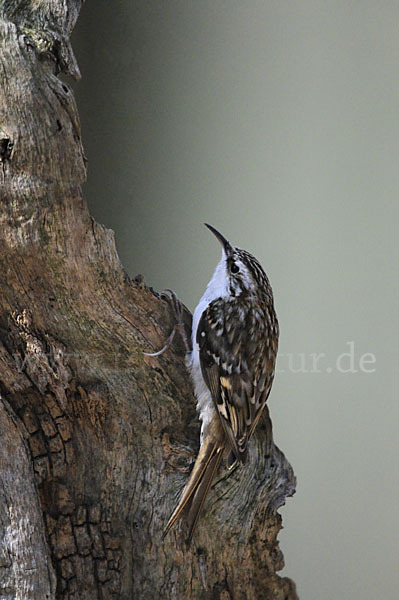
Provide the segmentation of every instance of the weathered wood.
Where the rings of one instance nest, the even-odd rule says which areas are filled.
[[[184,546],[184,532],[178,529],[161,542],[162,530],[193,463],[198,446],[199,429],[192,389],[184,364],[184,348],[179,340],[160,358],[145,357],[142,350],[158,349],[171,330],[173,317],[168,303],[146,287],[141,278],[130,280],[118,260],[112,232],[92,221],[79,189],[86,175],[77,110],[71,89],[56,76],[61,71],[80,76],[68,39],[80,8],[79,0],[0,2],[1,89],[0,106],[1,214],[0,261],[1,283],[0,312],[0,482],[0,597],[5,598],[121,599],[146,598],[295,599],[295,585],[275,573],[284,565],[277,539],[281,519],[276,510],[294,490],[295,479],[289,463],[273,443],[270,419],[266,414],[251,445],[249,467],[229,474],[222,469],[216,479],[190,550]]]

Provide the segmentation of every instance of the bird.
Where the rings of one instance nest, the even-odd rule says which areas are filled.
[[[193,382],[201,426],[200,448],[191,473],[178,502],[168,521],[163,535],[163,539],[180,518],[184,516],[188,526],[187,545],[190,543],[208,492],[223,457],[230,469],[237,465],[245,465],[248,457],[248,443],[260,419],[273,383],[278,346],[279,326],[274,307],[273,293],[267,275],[258,260],[249,252],[234,246],[214,227],[206,223],[206,227],[213,233],[222,246],[222,256],[193,314],[192,329],[192,351],[186,339],[184,339],[187,350],[186,361]],[[179,332],[185,337],[182,319],[182,306],[172,291]],[[166,345],[160,352],[164,351],[173,338],[174,330]]]

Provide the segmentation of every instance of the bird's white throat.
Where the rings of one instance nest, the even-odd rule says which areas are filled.
[[[208,284],[206,289],[197,306],[195,309],[193,317],[192,334],[193,349],[196,343],[196,337],[198,325],[202,314],[214,299],[226,297],[228,294],[228,277],[226,265],[226,257],[223,251],[221,259],[216,267],[212,277]]]

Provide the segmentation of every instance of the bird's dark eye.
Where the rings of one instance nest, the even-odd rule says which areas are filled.
[[[234,263],[232,263],[231,268],[231,272],[235,274],[239,272],[239,267]]]

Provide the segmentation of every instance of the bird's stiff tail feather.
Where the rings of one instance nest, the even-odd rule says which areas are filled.
[[[180,499],[169,520],[162,537],[164,538],[177,521],[184,513],[189,529],[187,544],[190,544],[198,519],[213,479],[225,450],[225,440],[224,435],[220,435],[220,430],[217,435],[206,435],[202,444],[191,474],[187,483],[183,490]]]

